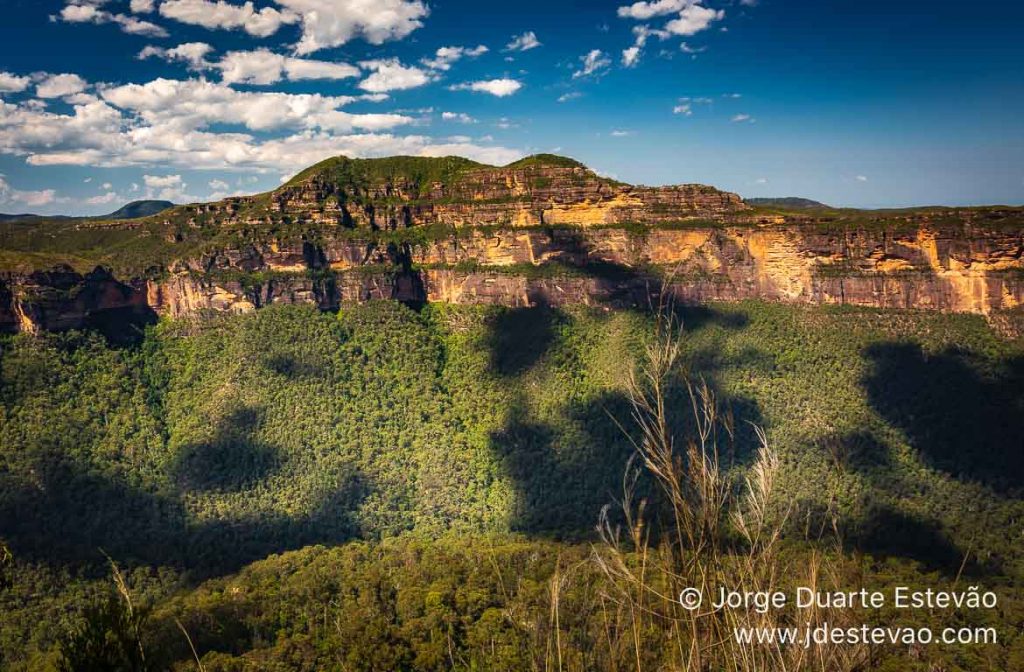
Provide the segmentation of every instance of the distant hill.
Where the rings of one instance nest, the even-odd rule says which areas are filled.
[[[744,199],[746,203],[752,206],[763,207],[775,207],[791,209],[831,209],[829,205],[809,199],[798,197],[765,197],[761,198],[748,198]]]
[[[62,216],[43,216],[35,214],[4,214],[0,213],[0,222],[25,221],[44,219],[70,219],[70,217]]]
[[[134,219],[154,215],[175,206],[173,202],[161,200],[140,200],[131,202],[125,205],[111,214],[99,217],[95,217],[95,219]]]
[[[41,220],[94,219],[102,220],[113,219],[132,219],[145,217],[157,214],[174,206],[173,202],[158,200],[140,200],[128,203],[112,213],[100,216],[74,217],[60,215],[52,216],[33,214],[0,214],[0,222]]]

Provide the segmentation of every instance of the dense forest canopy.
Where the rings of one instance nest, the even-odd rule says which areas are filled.
[[[643,312],[428,306],[418,312],[395,302],[375,302],[331,314],[308,307],[271,307],[251,314],[160,322],[127,346],[88,332],[5,337],[0,345],[0,536],[13,553],[10,588],[0,589],[0,651],[11,669],[46,669],[55,662],[60,639],[94,600],[110,590],[108,556],[123,568],[138,598],[154,607],[152,641],[173,637],[181,666],[192,658],[172,618],[183,612],[210,669],[242,669],[229,661],[239,655],[265,669],[310,669],[347,659],[348,669],[443,669],[481,665],[488,650],[509,669],[526,669],[535,642],[508,624],[508,609],[536,610],[551,572],[584,560],[601,507],[621,496],[623,471],[632,452],[625,382],[638,354],[652,336],[652,318]],[[842,541],[851,552],[865,552],[882,575],[952,577],[962,570],[1004,587],[1006,610],[1019,614],[1023,559],[1015,530],[1023,514],[1020,439],[1024,414],[1024,348],[995,334],[981,316],[742,303],[682,310],[686,373],[709,382],[739,429],[728,447],[730,464],[741,474],[755,440],[749,422],[763,427],[782,460],[781,487],[797,509],[795,528],[837,511]],[[569,592],[578,598],[581,638],[596,636],[582,622],[599,597],[581,578]],[[1006,670],[1021,647],[1009,632],[989,663]],[[495,571],[470,580],[479,565]]]

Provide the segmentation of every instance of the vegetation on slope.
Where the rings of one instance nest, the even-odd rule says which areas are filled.
[[[137,347],[113,348],[94,334],[19,336],[0,340],[0,533],[14,554],[13,587],[0,591],[0,644],[6,667],[52,664],[59,638],[108,588],[105,551],[121,564],[139,601],[154,606],[155,632],[181,638],[170,614],[181,614],[203,653],[218,651],[225,662],[242,655],[262,668],[315,669],[342,649],[382,655],[355,669],[438,669],[465,666],[496,650],[513,670],[555,631],[541,624],[554,566],[569,567],[587,550],[537,539],[589,540],[601,507],[620,494],[622,470],[632,449],[610,416],[627,419],[626,370],[652,327],[646,315],[588,310],[508,309],[431,306],[418,314],[395,303],[375,303],[330,315],[299,307],[271,308],[249,315],[160,324]],[[1019,609],[1018,584],[1024,567],[1014,526],[1021,518],[1022,343],[999,340],[980,317],[746,303],[687,310],[684,361],[718,391],[741,429],[750,421],[763,425],[781,460],[779,485],[804,522],[837,512],[847,548],[866,550],[870,571],[925,582],[952,579],[968,553],[967,570],[998,592],[1009,613]],[[595,632],[582,623],[597,593],[583,573],[565,590],[581,611],[562,624],[585,652]],[[260,564],[190,593],[178,593],[202,577],[228,573],[278,551],[364,539],[332,550],[313,548]],[[745,428],[730,449],[743,464],[755,438]],[[1012,632],[988,668],[1011,669]],[[500,570],[472,582],[467,573],[496,563]]]

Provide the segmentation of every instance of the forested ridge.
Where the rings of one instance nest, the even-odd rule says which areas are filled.
[[[612,649],[601,649],[602,584],[587,560],[601,508],[621,496],[624,470],[633,451],[626,379],[653,331],[652,317],[644,312],[427,306],[418,312],[394,302],[373,302],[331,314],[296,306],[159,323],[125,346],[88,332],[5,337],[0,345],[0,538],[13,553],[0,594],[0,665],[9,669],[54,669],[85,616],[103,621],[113,560],[146,616],[150,668],[196,669],[183,625],[206,669],[542,669],[564,648],[563,669],[614,669]],[[707,380],[736,430],[726,458],[739,479],[749,464],[756,441],[750,422],[762,427],[781,460],[780,487],[794,507],[792,536],[835,515],[847,572],[881,581],[951,581],[960,573],[1001,594],[1000,646],[927,652],[908,668],[902,651],[888,651],[875,662],[922,671],[938,659],[949,669],[1022,669],[1021,553],[1024,344],[997,336],[979,315],[741,303],[680,310],[686,333],[680,378]],[[551,576],[565,574],[565,622],[550,624]],[[658,667],[662,639],[651,632],[646,663]],[[690,428],[679,414],[680,436]]]

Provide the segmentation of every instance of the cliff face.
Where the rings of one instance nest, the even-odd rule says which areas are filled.
[[[494,168],[459,160],[326,161],[269,195],[182,207],[147,220],[94,224],[31,239],[26,252],[66,237],[119,236],[119,255],[161,248],[163,256],[147,263],[146,272],[54,268],[0,271],[0,331],[61,330],[117,320],[149,321],[160,315],[180,317],[208,310],[246,312],[274,303],[309,303],[328,310],[349,302],[385,297],[414,302],[488,303],[514,306],[584,304],[614,307],[647,305],[650,295],[663,287],[685,302],[755,299],[988,313],[1024,303],[1024,212],[1012,209],[860,214],[853,220],[751,210],[737,196],[699,185],[657,188],[633,187],[599,177],[573,161],[551,157]]]
[[[618,307],[646,304],[650,292],[666,285],[679,299],[690,302],[753,299],[987,313],[1024,303],[1024,242],[1020,233],[976,230],[969,239],[923,227],[913,232],[859,231],[824,232],[806,225],[764,228],[656,229],[640,234],[617,229],[506,230],[479,232],[418,245],[338,240],[321,245],[273,243],[223,251],[178,265],[160,279],[122,282],[101,269],[84,275],[66,269],[0,277],[0,326],[12,330],[61,329],[85,325],[100,312],[117,310],[182,316],[206,310],[244,312],[275,303],[309,303],[328,309],[350,302],[376,298],[521,306],[543,303],[561,305],[577,303]]]

